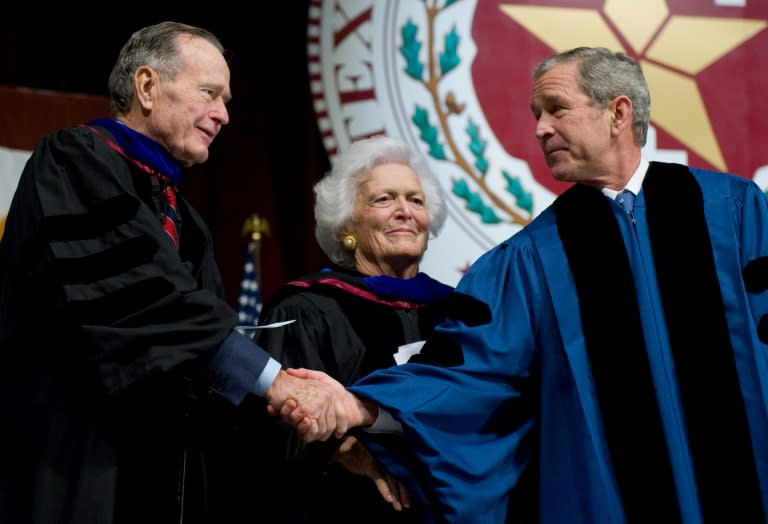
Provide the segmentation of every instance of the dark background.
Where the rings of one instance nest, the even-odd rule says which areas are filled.
[[[210,2],[183,2],[115,3],[64,2],[54,5],[15,0],[0,0],[0,84],[91,95],[107,96],[106,80],[121,46],[136,29],[166,19],[205,27],[217,35],[231,52],[230,68],[233,98],[228,107],[231,120],[212,144],[208,163],[187,170],[180,189],[204,217],[212,231],[229,303],[235,307],[249,238],[241,233],[244,222],[254,212],[268,221],[271,233],[262,240],[260,277],[264,299],[282,282],[327,264],[327,259],[315,242],[312,185],[329,169],[329,162],[321,140],[312,105],[307,66],[307,32],[308,0],[286,0],[237,4]]]

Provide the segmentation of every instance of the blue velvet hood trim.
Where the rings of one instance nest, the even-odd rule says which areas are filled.
[[[180,185],[181,180],[182,166],[162,145],[148,137],[130,128],[118,120],[106,118],[100,118],[89,121],[87,125],[104,128],[112,134],[115,141],[128,155],[170,178],[174,186]]]

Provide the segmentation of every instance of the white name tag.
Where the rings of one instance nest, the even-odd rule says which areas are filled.
[[[271,324],[255,326],[251,325],[238,325],[233,328],[240,333],[248,336],[252,338],[255,334],[256,330],[267,329],[272,329],[284,326],[292,323],[296,321],[295,319],[286,321],[276,322]]]
[[[393,355],[396,362],[399,365],[406,363],[410,358],[412,356],[419,353],[425,342],[425,340],[419,341],[403,345],[398,348],[398,352]]]

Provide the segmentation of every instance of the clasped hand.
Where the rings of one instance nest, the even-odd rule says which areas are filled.
[[[360,424],[359,417],[354,413],[355,399],[341,384],[323,372],[304,369],[281,370],[265,397],[268,402],[268,410],[271,415],[279,416],[294,427],[301,438],[306,442],[328,439],[333,435],[340,439],[349,428]]]
[[[341,439],[349,428],[370,424],[379,410],[372,404],[363,402],[349,392],[338,382],[323,372],[301,368],[282,370],[267,393],[268,412],[293,426],[302,440],[309,442],[328,439],[332,435]],[[410,506],[409,494],[400,482],[382,467],[364,447],[353,436],[347,436],[332,459],[352,473],[366,476],[372,479],[382,497],[398,511]]]

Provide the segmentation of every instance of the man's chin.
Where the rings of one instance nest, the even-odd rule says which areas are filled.
[[[180,163],[185,167],[191,167],[192,165],[201,164],[207,161],[209,156],[207,148],[204,152],[198,153],[187,157],[183,159],[179,159]]]

